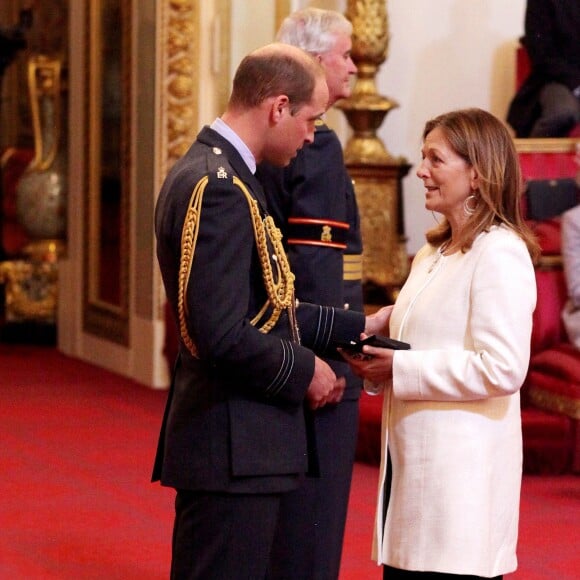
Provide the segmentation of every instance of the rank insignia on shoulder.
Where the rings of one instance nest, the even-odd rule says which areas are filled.
[[[212,150],[215,155],[220,155],[222,154],[222,150],[218,147],[213,147],[213,149]]]
[[[218,169],[216,174],[218,179],[227,179],[228,175],[223,166],[220,166]]]

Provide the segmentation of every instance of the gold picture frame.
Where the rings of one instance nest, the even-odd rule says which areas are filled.
[[[85,33],[84,117],[86,121],[83,187],[85,220],[83,258],[83,332],[125,346],[131,346],[131,326],[130,303],[143,315],[148,308],[146,297],[136,288],[137,295],[133,296],[131,262],[140,259],[138,247],[132,247],[131,238],[143,239],[151,230],[150,207],[148,203],[135,205],[130,201],[150,186],[156,191],[170,167],[189,147],[198,130],[200,54],[199,38],[200,20],[200,3],[183,0],[137,3],[132,0],[94,0],[86,5],[84,27]],[[150,50],[146,59],[138,48],[143,42],[150,46],[151,35],[155,36],[158,56],[154,67],[144,69],[144,63],[155,59]],[[117,169],[113,176],[118,185],[118,199],[111,211],[111,191],[103,187],[103,181],[111,176],[111,168]],[[141,288],[144,279],[156,278],[152,262],[151,270],[142,271],[139,279],[133,282]],[[107,112],[119,108],[116,123],[105,125]],[[106,251],[107,234],[112,226],[116,243]],[[115,80],[119,90],[110,107],[111,78]],[[228,17],[230,0],[219,0],[224,19]],[[152,86],[140,87],[138,100],[136,83],[150,80]],[[104,23],[112,15],[116,15],[117,21]],[[110,149],[115,143],[119,144],[112,156]],[[116,53],[107,53],[111,46],[116,46]],[[133,53],[139,51],[140,61]],[[141,135],[148,141],[144,145]]]
[[[519,153],[564,153],[572,151],[575,149],[577,143],[580,142],[580,138],[515,138],[514,141],[516,149]]]
[[[83,325],[85,331],[121,345],[129,345],[129,223],[131,148],[130,141],[132,122],[131,108],[133,88],[132,83],[131,24],[132,0],[92,0],[86,7],[86,72],[84,82],[86,131],[85,186],[85,219]]]

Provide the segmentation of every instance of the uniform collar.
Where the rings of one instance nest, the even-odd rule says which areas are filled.
[[[244,142],[231,127],[220,118],[218,117],[213,122],[210,127],[233,145],[240,155],[250,170],[253,175],[256,171],[256,161],[254,156]]]

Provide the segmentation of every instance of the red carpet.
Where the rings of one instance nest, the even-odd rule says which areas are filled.
[[[50,348],[0,344],[0,411],[2,451],[0,457],[0,579],[160,580],[168,577],[173,492],[148,482],[166,393],[153,391],[102,369],[67,357]],[[524,477],[519,551],[520,569],[507,580],[571,580],[580,577],[578,538],[580,515],[580,478],[572,476],[546,477]],[[382,571],[370,561],[370,546],[378,470],[371,466],[356,464],[340,580],[380,579]]]

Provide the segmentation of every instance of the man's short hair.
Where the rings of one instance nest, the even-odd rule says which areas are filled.
[[[280,43],[273,43],[251,53],[242,60],[236,72],[233,82],[233,88],[229,103],[230,108],[253,108],[259,106],[265,99],[283,94],[287,96],[293,113],[311,100],[317,80],[325,78],[324,71],[318,62],[307,53],[298,48]]]

